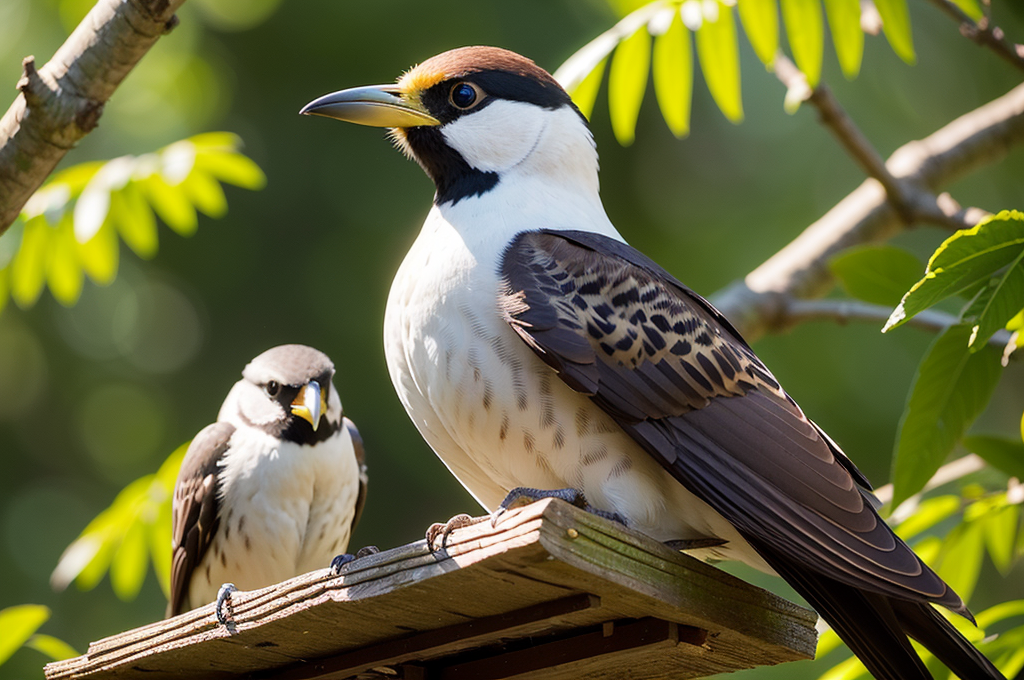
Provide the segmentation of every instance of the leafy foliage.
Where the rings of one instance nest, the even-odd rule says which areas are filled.
[[[657,0],[635,10],[571,56],[554,74],[587,117],[591,114],[608,56],[614,52],[608,90],[611,121],[616,138],[623,145],[632,143],[649,70],[652,66],[659,106],[671,132],[679,138],[688,135],[693,76],[693,42],[707,86],[722,113],[734,123],[743,120],[738,44],[734,8],[754,51],[767,68],[772,69],[779,45],[779,2],[775,0],[705,0]],[[823,13],[827,17],[837,56],[844,75],[851,79],[859,73],[864,43],[859,0],[781,0],[781,14],[794,60],[812,87],[820,81],[825,37]],[[877,0],[875,4],[882,18],[885,33],[896,54],[911,64],[915,59],[906,0]],[[649,58],[650,36],[654,36],[654,59]],[[976,4],[976,0],[964,0],[965,4]]]
[[[217,132],[198,135],[169,145],[152,154],[77,165],[55,174],[27,203],[19,218],[0,244],[0,308],[8,295],[23,309],[33,306],[46,286],[60,303],[68,307],[78,302],[86,275],[99,286],[113,282],[119,268],[119,236],[139,257],[150,259],[158,252],[157,217],[182,236],[191,236],[198,227],[197,210],[211,217],[224,216],[228,208],[221,182],[255,190],[264,187],[266,179],[261,169],[250,159],[239,152],[241,141],[233,134]]]
[[[144,476],[132,482],[121,491],[112,504],[88,524],[81,534],[63,553],[50,579],[54,588],[63,589],[74,580],[83,591],[95,587],[109,568],[112,589],[121,600],[130,601],[138,594],[144,580],[150,558],[164,594],[169,594],[171,559],[171,501],[178,472],[188,446],[187,442],[174,451],[154,474]]]
[[[917,257],[904,249],[889,245],[868,245],[848,249],[831,260],[829,264],[831,270],[848,294],[854,297],[871,303],[892,306],[898,304],[904,293],[918,279],[921,265]]]
[[[24,646],[36,649],[53,660],[59,660],[76,656],[77,652],[68,644],[52,636],[35,633],[50,618],[50,610],[43,605],[26,604],[9,607],[0,611],[0,630],[4,634],[0,636],[0,666],[20,648]]]

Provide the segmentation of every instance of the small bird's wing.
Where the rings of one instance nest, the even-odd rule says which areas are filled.
[[[204,428],[192,441],[184,459],[175,487],[172,508],[172,552],[171,591],[167,609],[167,616],[179,615],[185,608],[192,575],[210,546],[219,525],[219,505],[217,477],[220,470],[218,463],[228,450],[230,439],[235,430],[234,426],[219,421]]]
[[[508,285],[500,301],[506,319],[525,342],[574,389],[588,395],[677,480],[729,520],[774,567],[772,555],[786,556],[787,562],[809,568],[855,588],[910,600],[935,602],[970,616],[959,597],[888,528],[865,497],[867,482],[851,462],[807,417],[719,312],[644,255],[623,243],[592,233],[568,231],[533,231],[520,234],[505,251],[501,270]]]
[[[359,487],[350,532],[354,530],[361,516],[366,500],[368,481],[367,466],[365,460],[365,451],[362,439],[354,423],[345,416],[343,419],[343,425],[347,430],[351,438],[359,471]]]

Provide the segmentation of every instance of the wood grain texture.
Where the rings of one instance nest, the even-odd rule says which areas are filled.
[[[812,657],[816,641],[815,614],[624,528],[551,498],[508,513],[495,529],[486,522],[452,532],[445,555],[432,555],[422,540],[353,562],[335,577],[325,568],[259,591],[235,593],[232,600],[233,633],[216,623],[212,605],[94,642],[86,655],[46,666],[47,679],[207,677],[346,678],[381,666],[396,670],[399,677],[459,678],[473,668],[492,677],[570,678],[585,677],[686,678]],[[571,651],[584,645],[591,652],[582,656]]]

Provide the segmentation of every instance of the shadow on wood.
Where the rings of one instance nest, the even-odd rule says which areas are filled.
[[[216,623],[212,605],[95,642],[83,657],[48,664],[46,679],[83,678],[278,678],[285,679],[377,677],[441,680],[527,677],[537,679],[695,677],[813,657],[817,615],[614,523],[586,513],[563,502],[549,499],[507,513],[495,529],[486,522],[452,532],[445,554],[431,554],[423,540],[348,563],[336,577],[325,568],[264,589],[232,595],[232,631]]]

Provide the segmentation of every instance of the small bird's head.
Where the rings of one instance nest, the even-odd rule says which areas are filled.
[[[322,352],[304,345],[282,345],[266,351],[254,358],[243,370],[243,379],[236,383],[221,409],[219,420],[256,427],[270,434],[291,441],[310,443],[326,438],[340,426],[342,411],[340,399],[331,382],[335,371],[332,361]]]
[[[516,174],[549,182],[574,181],[597,188],[597,159],[588,125],[563,88],[547,72],[523,56],[504,49],[478,46],[450,50],[423,62],[403,75],[396,84],[353,88],[326,95],[307,104],[299,113],[324,116],[364,125],[391,128],[395,143],[422,166],[437,186],[438,205],[484,194]]]

